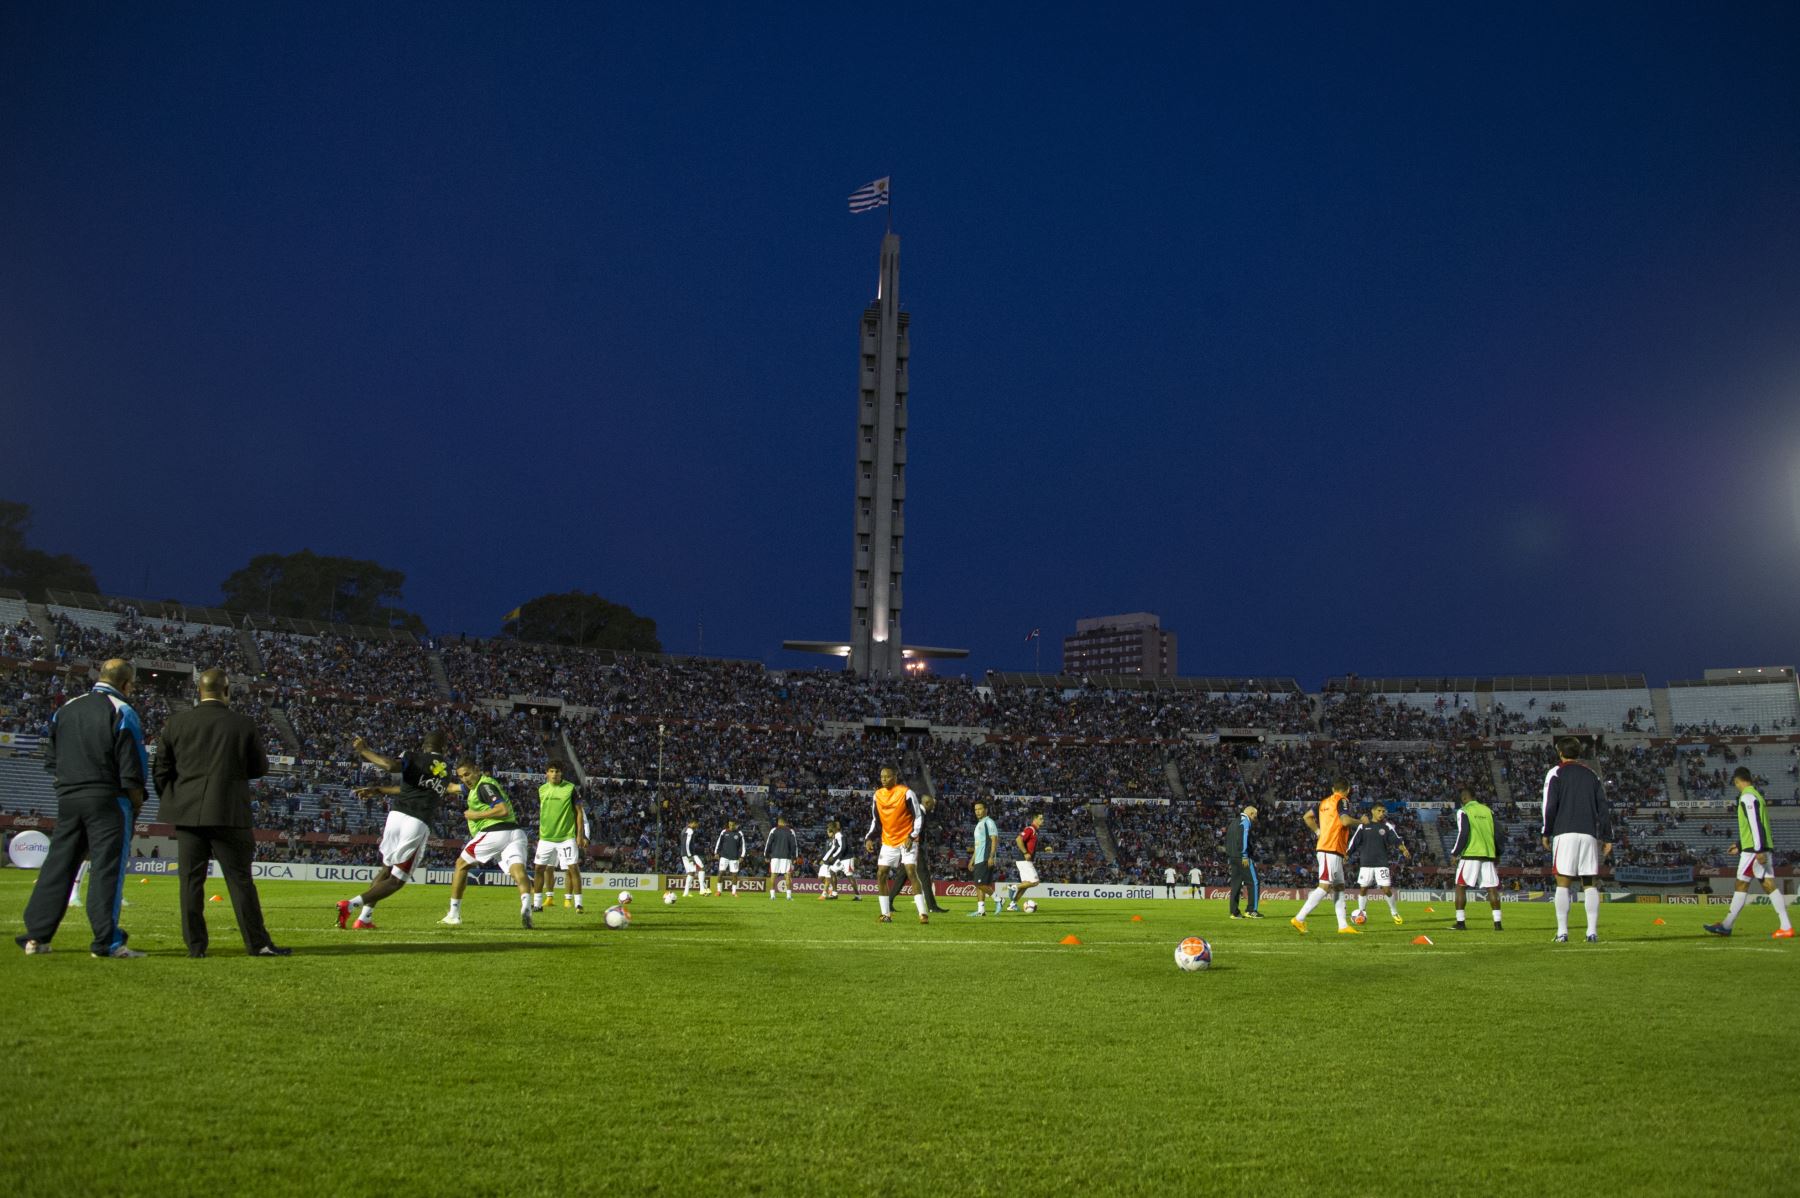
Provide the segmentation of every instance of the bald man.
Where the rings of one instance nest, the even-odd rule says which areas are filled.
[[[130,662],[114,658],[103,663],[98,680],[90,692],[68,702],[55,712],[44,748],[46,769],[54,775],[58,822],[24,914],[25,931],[15,939],[27,955],[45,954],[68,906],[69,890],[83,858],[93,862],[86,907],[93,934],[90,950],[94,958],[139,958],[145,954],[127,947],[128,934],[117,926],[135,819],[144,804],[147,769],[144,729],[128,699],[135,677]]]
[[[154,774],[164,820],[175,825],[183,938],[190,958],[206,958],[209,944],[205,912],[208,861],[216,858],[232,902],[240,935],[250,956],[283,958],[292,951],[274,945],[266,928],[252,874],[255,851],[252,823],[250,780],[265,776],[269,765],[255,721],[228,707],[229,689],[225,671],[215,668],[204,671],[197,680],[198,704],[170,718],[160,737]]]

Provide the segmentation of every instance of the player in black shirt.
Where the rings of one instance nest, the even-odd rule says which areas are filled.
[[[401,889],[421,866],[438,808],[451,785],[450,765],[444,756],[448,738],[439,730],[425,735],[420,747],[397,759],[376,753],[360,735],[353,742],[353,749],[367,762],[401,777],[400,783],[355,788],[354,794],[360,799],[378,795],[394,796],[382,835],[380,849],[382,863],[386,868],[361,895],[337,903],[337,927],[346,927],[352,912],[356,912],[355,929],[373,929],[372,912],[378,902]]]
[[[1367,898],[1371,887],[1376,887],[1388,903],[1394,924],[1401,925],[1404,919],[1398,914],[1391,870],[1395,851],[1410,860],[1410,851],[1401,839],[1395,826],[1386,819],[1386,808],[1379,803],[1372,807],[1368,823],[1357,825],[1346,851],[1346,860],[1358,867],[1358,902],[1356,915],[1366,920]]]

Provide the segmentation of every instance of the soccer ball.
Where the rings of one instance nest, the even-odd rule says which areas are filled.
[[[673,890],[663,892],[662,901],[667,905],[674,905],[677,900],[677,895]]]
[[[1174,959],[1179,968],[1189,972],[1207,970],[1212,962],[1212,950],[1210,945],[1205,939],[1198,937],[1187,937],[1180,942],[1174,951]]]
[[[627,908],[616,905],[607,909],[604,916],[606,925],[612,929],[622,929],[628,927],[631,921],[631,915]]]
[[[1350,916],[1350,923],[1360,926],[1367,922],[1367,911],[1359,910],[1354,912]]]
[[[617,897],[617,903],[621,906],[626,906],[632,902],[632,897],[631,893],[621,891]]]
[[[1023,902],[1022,907],[1023,912],[1028,914],[1033,913],[1038,909],[1038,905],[1035,900],[1028,899]]]

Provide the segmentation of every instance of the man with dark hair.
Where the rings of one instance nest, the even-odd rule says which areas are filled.
[[[432,731],[423,738],[420,748],[397,758],[374,752],[360,735],[353,740],[353,749],[367,762],[401,778],[401,783],[358,787],[353,792],[359,799],[383,795],[396,797],[385,823],[379,847],[380,857],[385,869],[363,893],[337,903],[337,927],[345,928],[353,911],[358,914],[352,926],[359,930],[373,930],[372,912],[376,903],[395,893],[408,883],[422,863],[431,834],[431,824],[450,785],[450,767],[444,755],[448,740],[442,731]]]
[[[681,836],[681,858],[684,870],[683,895],[687,894],[697,880],[699,896],[707,895],[703,841],[699,834],[697,819],[689,817],[685,823]]]
[[[790,902],[793,897],[791,886],[793,863],[798,854],[798,844],[797,837],[785,816],[779,816],[775,826],[771,828],[765,842],[765,855],[768,860],[769,870],[767,885],[768,895],[772,902],[777,896],[777,878],[781,891]]]
[[[1610,808],[1599,776],[1579,760],[1582,748],[1580,739],[1566,735],[1555,741],[1559,762],[1547,771],[1543,790],[1541,844],[1552,851],[1556,884],[1555,903],[1557,926],[1556,943],[1567,943],[1572,880],[1581,879],[1587,918],[1587,942],[1596,943],[1601,900],[1598,883],[1603,858],[1611,852]]]
[[[746,853],[746,838],[735,819],[727,819],[725,827],[715,839],[716,868],[714,875],[714,896],[723,896],[723,878],[728,871],[732,876],[731,890],[734,897],[738,895],[742,861]]]
[[[205,885],[209,860],[217,858],[232,903],[239,931],[250,956],[285,957],[292,950],[275,946],[266,928],[252,872],[255,850],[249,781],[267,775],[268,762],[255,721],[228,708],[229,682],[223,669],[205,670],[197,680],[199,703],[173,716],[160,735],[154,773],[162,817],[176,828],[183,938],[190,958],[206,958],[209,940],[205,916]]]
[[[1703,930],[1713,935],[1731,936],[1734,924],[1749,900],[1748,889],[1752,881],[1758,881],[1778,915],[1779,927],[1771,934],[1772,938],[1792,938],[1794,934],[1785,897],[1775,876],[1771,852],[1772,843],[1766,803],[1754,784],[1753,776],[1748,768],[1740,766],[1734,772],[1732,781],[1739,793],[1738,809],[1739,837],[1730,850],[1739,853],[1734,893],[1729,912],[1721,923],[1705,925]]]
[[[1005,910],[1018,911],[1020,899],[1033,887],[1041,883],[1036,861],[1045,816],[1041,812],[1033,814],[1015,839],[1015,848],[1018,855],[1015,861],[1015,867],[1020,880],[1010,886]],[[996,914],[1001,909],[997,903]]]
[[[1386,807],[1377,802],[1371,808],[1369,822],[1358,826],[1352,835],[1346,853],[1348,861],[1354,862],[1358,869],[1358,899],[1355,918],[1357,923],[1366,918],[1366,907],[1369,887],[1376,887],[1390,908],[1390,914],[1395,925],[1403,925],[1403,918],[1398,914],[1396,896],[1392,878],[1392,860],[1395,850],[1410,861],[1410,851],[1401,839],[1396,827],[1386,819]]]
[[[938,903],[930,865],[930,855],[926,837],[932,822],[931,816],[936,804],[935,795],[925,794],[919,797],[921,808],[927,818],[922,821],[918,831],[917,873],[918,883],[925,898],[928,913],[943,914],[948,910]]]
[[[1226,852],[1230,862],[1229,888],[1229,918],[1260,918],[1259,906],[1260,890],[1253,860],[1253,825],[1259,813],[1255,805],[1246,805],[1238,818],[1227,829]],[[1239,894],[1241,889],[1246,894],[1246,912],[1240,912]]]
[[[27,955],[45,954],[68,906],[69,891],[82,859],[91,857],[93,864],[86,906],[93,935],[89,950],[97,958],[139,958],[145,954],[127,947],[128,934],[117,926],[135,818],[145,802],[148,769],[144,733],[138,714],[127,701],[135,677],[132,665],[123,659],[111,659],[102,664],[98,681],[89,693],[67,702],[54,713],[44,745],[45,768],[54,775],[57,800],[57,824],[24,914],[25,931],[15,939]]]
[[[552,760],[547,766],[545,783],[538,788],[539,810],[539,837],[534,858],[536,874],[533,910],[547,909],[554,903],[554,867],[564,870],[566,877],[565,906],[571,906],[579,914],[584,914],[580,857],[588,842],[588,821],[576,801],[574,784],[564,780],[565,768],[561,760]]]
[[[455,864],[449,910],[440,923],[450,926],[461,926],[461,903],[470,869],[495,861],[513,879],[520,892],[520,917],[523,928],[532,929],[532,882],[526,867],[528,838],[504,789],[491,775],[483,772],[472,758],[464,758],[455,766],[459,784],[449,787],[450,792],[463,794],[470,839],[463,846]]]
[[[1491,910],[1494,931],[1502,931],[1502,910],[1497,863],[1497,841],[1492,810],[1477,799],[1472,789],[1464,787],[1461,792],[1461,804],[1456,817],[1456,837],[1451,854],[1455,862],[1455,930],[1466,930],[1465,913],[1467,890],[1472,888],[1486,891]]]
[[[1316,835],[1318,881],[1297,915],[1289,921],[1302,934],[1307,934],[1306,919],[1315,908],[1329,896],[1333,901],[1339,934],[1356,934],[1357,930],[1348,921],[1343,890],[1346,883],[1346,856],[1350,826],[1367,822],[1367,817],[1353,818],[1348,814],[1350,783],[1341,774],[1332,779],[1331,793],[1319,802],[1317,812],[1307,810],[1303,817],[1308,829]]]
[[[975,818],[974,841],[969,863],[978,905],[970,917],[984,917],[986,913],[986,901],[994,892],[998,850],[998,825],[989,815],[986,804],[978,800],[972,805]]]

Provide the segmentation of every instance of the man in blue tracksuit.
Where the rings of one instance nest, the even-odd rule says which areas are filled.
[[[135,819],[145,800],[147,764],[141,720],[127,700],[135,674],[129,662],[115,658],[103,664],[98,682],[89,693],[68,702],[55,713],[45,745],[46,767],[54,776],[58,803],[57,824],[24,915],[25,933],[15,938],[28,955],[45,954],[67,908],[69,889],[83,858],[92,860],[87,909],[94,936],[89,949],[96,958],[136,958],[145,955],[126,946],[127,934],[117,926]]]
[[[1239,815],[1227,829],[1226,851],[1230,866],[1230,889],[1229,908],[1231,918],[1242,918],[1239,908],[1239,892],[1241,887],[1247,891],[1247,916],[1253,918],[1262,918],[1259,909],[1260,889],[1252,857],[1253,843],[1253,824],[1258,812],[1254,805],[1244,807]]]

